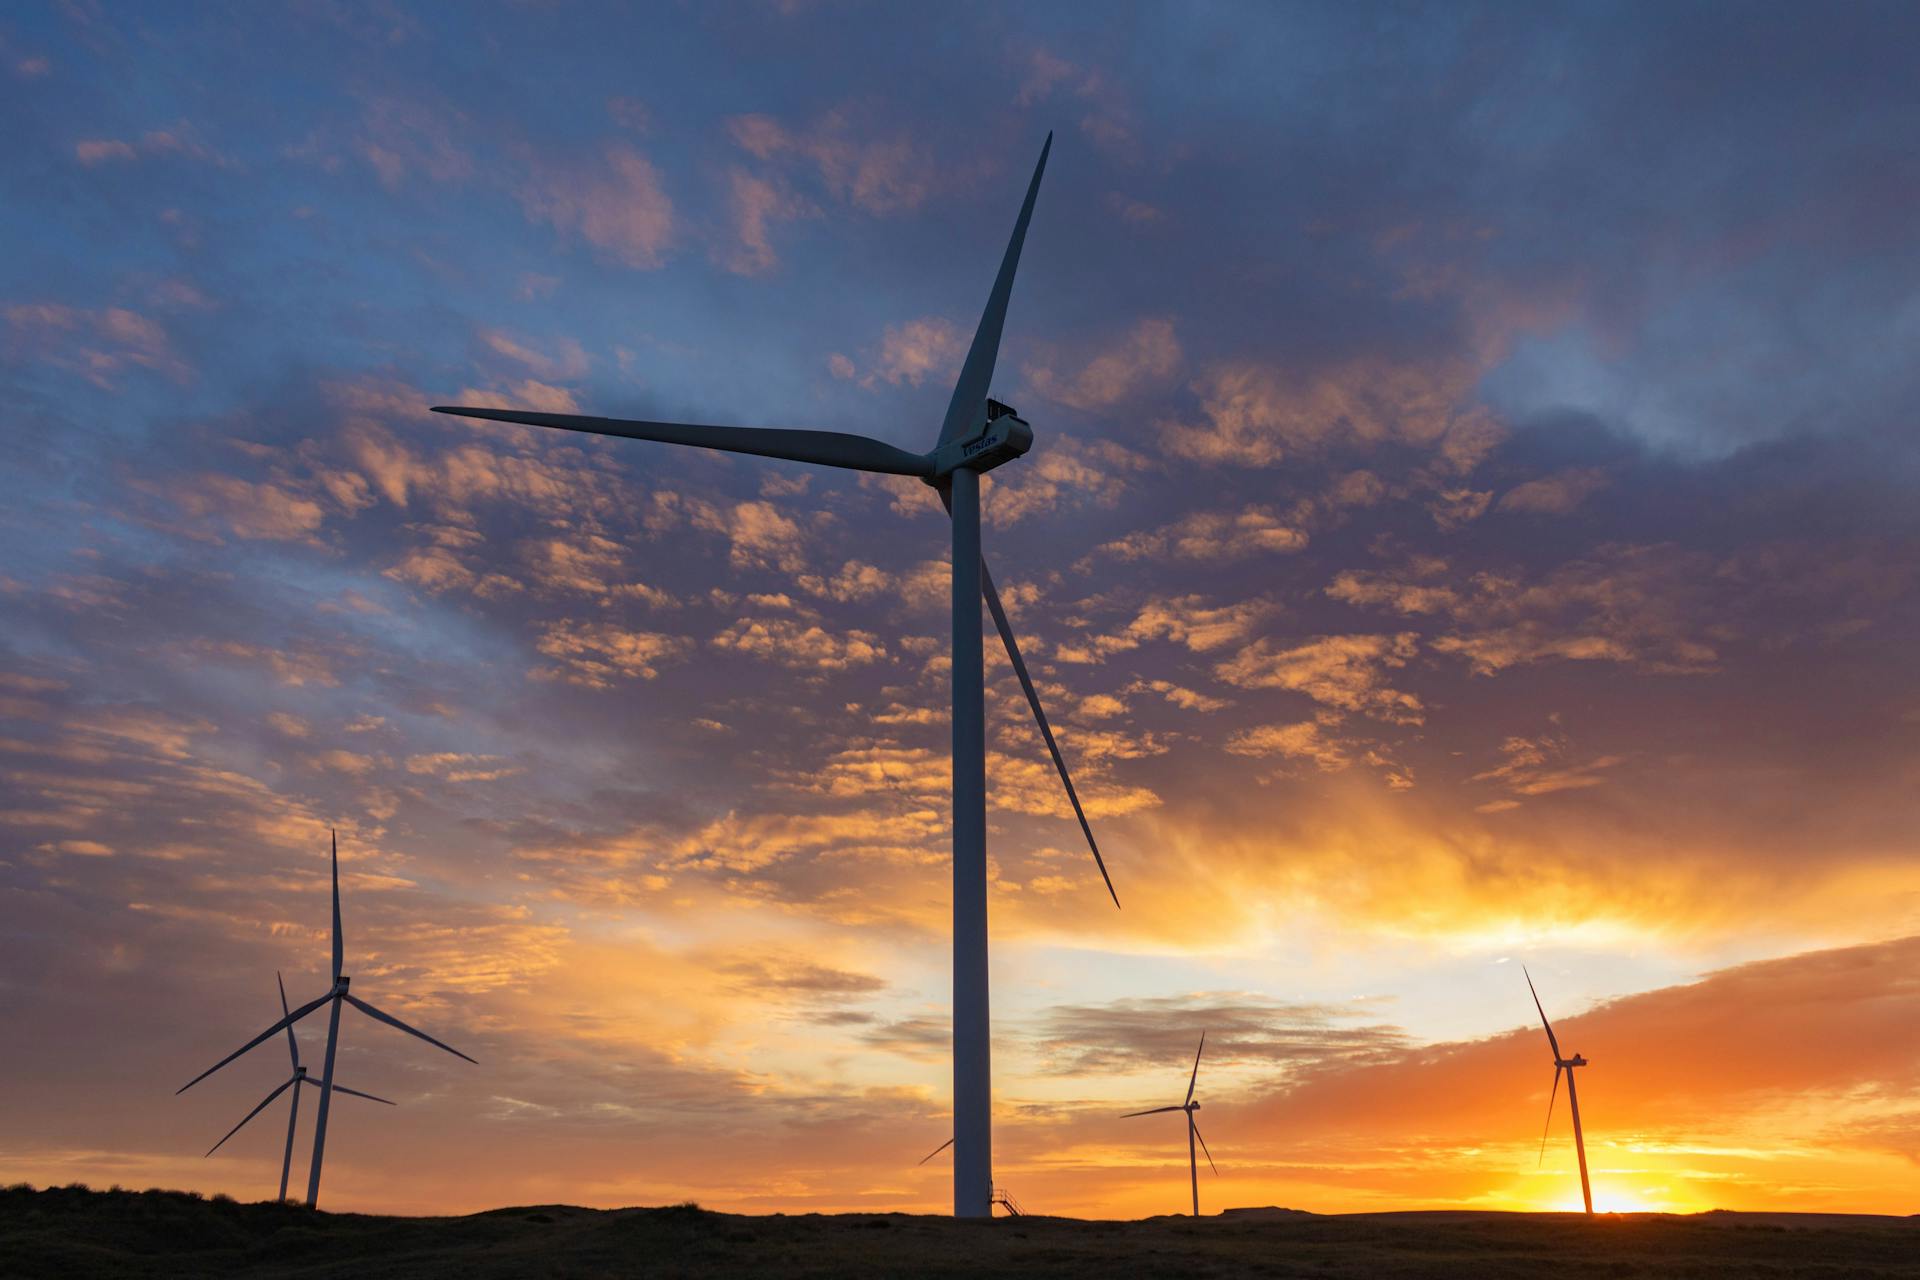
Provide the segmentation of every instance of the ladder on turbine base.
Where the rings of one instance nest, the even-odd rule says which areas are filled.
[[[1017,1203],[1005,1189],[997,1187],[992,1189],[990,1204],[999,1206],[1006,1211],[1007,1215],[1012,1217],[1023,1216],[1023,1212]]]

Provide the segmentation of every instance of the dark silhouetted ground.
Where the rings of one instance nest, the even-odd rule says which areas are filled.
[[[543,1205],[441,1219],[322,1214],[273,1203],[244,1204],[177,1193],[14,1188],[0,1192],[0,1275],[73,1278],[116,1276],[408,1277],[771,1276],[1087,1276],[1110,1280],[1137,1277],[1454,1277],[1721,1276],[1920,1277],[1920,1219],[1838,1215],[1750,1214],[1577,1216],[1448,1212],[1328,1216],[1245,1210],[1211,1218],[1107,1222],[1032,1217],[966,1225],[935,1217],[869,1214],[746,1217],[682,1207],[606,1211]]]

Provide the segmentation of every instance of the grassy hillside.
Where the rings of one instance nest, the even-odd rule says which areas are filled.
[[[1181,1218],[1104,1222],[1030,1218],[967,1225],[931,1217],[868,1214],[746,1217],[682,1207],[601,1211],[559,1206],[524,1207],[446,1219],[324,1214],[272,1203],[244,1204],[173,1192],[96,1192],[77,1187],[36,1191],[22,1187],[0,1191],[0,1275],[72,1278],[135,1276],[463,1277],[714,1276],[1096,1276],[1103,1280],[1179,1276],[1355,1277],[1722,1276],[1920,1277],[1920,1220],[1823,1215],[1579,1216],[1452,1213],[1324,1216],[1248,1210],[1195,1221]]]

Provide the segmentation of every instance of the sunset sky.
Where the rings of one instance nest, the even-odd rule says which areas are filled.
[[[950,1208],[950,1136],[946,525],[921,483],[431,416],[436,402],[851,431],[928,449],[1043,137],[1056,131],[993,389],[1034,424],[1034,451],[988,481],[985,542],[1124,904],[1107,900],[1002,654],[987,650],[996,1178],[1032,1211],[1122,1218],[1186,1208],[1181,1121],[1119,1113],[1177,1102],[1204,1029],[1202,1206],[1577,1208],[1565,1097],[1539,1161],[1552,1065],[1520,972],[1529,965],[1579,1076],[1597,1208],[1920,1211],[1920,96],[1911,5],[871,6],[832,0],[673,6],[65,3],[0,14],[0,393],[0,1180],[274,1193],[285,1121],[277,1107],[208,1160],[200,1154],[286,1074],[268,1045],[177,1099],[172,1090],[277,1017],[276,968],[297,1003],[325,989],[327,829],[338,828],[353,990],[480,1059],[472,1067],[348,1012],[338,1078],[401,1104],[334,1106],[323,1206],[442,1213],[521,1203],[700,1204],[736,1212]]]

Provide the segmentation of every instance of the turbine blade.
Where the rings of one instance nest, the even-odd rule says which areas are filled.
[[[297,1039],[289,1022],[286,1030],[291,1058],[291,1065],[297,1069],[300,1065],[297,1047]],[[276,980],[279,987],[280,1000],[283,1008],[283,1017],[290,1014],[282,977],[276,970]]]
[[[1557,1087],[1563,1069],[1556,1064],[1548,1110],[1545,1122],[1537,1167],[1543,1166],[1544,1160],[1544,1152],[1551,1123],[1554,1107],[1557,1100]]]
[[[204,1155],[209,1157],[256,1115],[270,1104],[283,1092],[292,1085],[297,1077],[290,1077],[268,1095]]]
[[[871,438],[847,433],[810,430],[754,428],[632,420],[515,410],[433,405],[433,412],[474,418],[688,446],[862,471],[926,477],[932,474],[932,459]]]
[[[1218,1171],[1202,1134],[1197,1125],[1197,1121],[1193,1121],[1189,1112],[1190,1122],[1193,1126],[1194,1135],[1198,1139],[1202,1152],[1206,1154],[1210,1167],[1217,1177]]]
[[[1051,145],[1052,133],[1048,133],[1000,268],[953,393],[938,441],[943,446],[970,429],[989,392],[1013,281]]]
[[[176,1091],[176,1095],[183,1092],[266,1040],[278,1034],[284,1027],[288,1027],[327,1002],[334,993],[329,992],[289,1014],[205,1071],[195,1077]]]
[[[1185,1106],[1167,1106],[1148,1110],[1124,1114],[1119,1118],[1127,1118],[1168,1112],[1185,1111]]]
[[[344,998],[355,1007],[369,1016],[423,1040],[471,1063],[477,1063],[475,1059],[412,1027],[349,993]]]
[[[924,1165],[934,1157],[953,1145],[954,1139],[949,1137],[949,1139],[927,1155],[918,1162],[916,1167]]]
[[[331,1086],[334,1092],[342,1093],[392,1106],[397,1105],[391,1101],[371,1094],[355,1090],[336,1083]],[[307,1076],[308,1083],[318,1085],[322,1082],[313,1080]]]
[[[984,557],[981,566],[982,590],[990,611],[1078,821],[1116,909],[1120,908],[1116,892],[1066,765],[1027,668]],[[938,487],[942,503],[951,516],[951,487],[944,484]]]
[[[332,951],[333,981],[338,984],[343,967],[343,952],[344,948],[341,919],[337,855],[337,832],[330,832],[332,840]]]
[[[1197,1083],[1197,1071],[1201,1056],[1204,1049],[1205,1032],[1204,1029],[1199,1046],[1196,1052],[1196,1056],[1189,1087],[1186,1098],[1186,1103],[1191,1103]]]
[[[1561,1056],[1558,1048],[1557,1039],[1540,1003],[1539,999],[1531,981],[1530,974],[1523,964],[1523,973],[1526,977],[1537,1010],[1550,1041],[1550,1045],[1557,1063]]]
[[[996,588],[983,558],[981,567],[983,592],[992,616],[1079,824],[1116,908],[1120,907],[1117,895],[1071,777],[1022,656]],[[943,502],[947,497],[947,491],[943,490]]]

